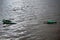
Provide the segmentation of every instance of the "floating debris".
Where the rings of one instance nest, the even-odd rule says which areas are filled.
[[[3,21],[2,19],[3,24],[17,24],[12,22],[13,21],[3,19]]]
[[[55,24],[58,23],[54,20],[49,20],[48,19],[47,24]]]

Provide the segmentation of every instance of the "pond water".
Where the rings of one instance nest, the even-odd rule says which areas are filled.
[[[0,0],[0,21],[2,20],[3,19],[8,19],[12,21],[17,23],[18,24],[11,25],[4,27],[3,28],[3,24],[0,22],[0,36],[0,40],[60,40],[59,38],[60,36],[60,22],[59,24],[60,20],[60,1],[58,0]],[[59,23],[55,24],[44,24],[45,21],[52,19],[50,20],[55,20]]]

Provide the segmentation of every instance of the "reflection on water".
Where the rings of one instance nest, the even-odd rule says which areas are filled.
[[[0,6],[1,4],[0,11],[1,11],[0,14],[0,20],[3,19],[7,19],[12,20],[12,21],[17,23],[18,24],[7,26],[9,27],[3,27],[3,24],[0,24],[1,28],[0,26],[0,40],[59,40],[58,36],[59,38],[59,31],[60,27],[59,29],[59,24],[55,24],[57,25],[53,24],[53,25],[43,24],[43,22],[48,20],[49,19],[55,20],[58,21],[60,20],[59,18],[60,14],[59,15],[60,11],[59,12],[60,8],[59,10],[59,4],[58,0],[57,1],[53,0],[4,0],[2,1],[0,0]]]

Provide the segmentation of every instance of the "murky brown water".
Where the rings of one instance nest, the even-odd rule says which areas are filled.
[[[59,38],[60,36],[60,22],[59,24],[60,16],[60,1],[58,0],[0,0],[0,6],[1,4],[0,9],[0,20],[4,19],[8,19],[12,20],[12,21],[17,23],[18,24],[7,26],[9,27],[3,27],[3,24],[0,25],[0,40],[60,40]],[[44,21],[46,21],[50,19],[55,20],[59,22],[56,24],[44,24]]]

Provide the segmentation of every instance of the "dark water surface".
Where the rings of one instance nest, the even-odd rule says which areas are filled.
[[[12,20],[12,21],[17,23],[18,24],[7,26],[9,27],[3,27],[3,24],[0,23],[0,40],[60,40],[59,36],[60,38],[60,22],[59,24],[60,20],[60,0],[0,0],[0,20],[5,19],[7,19]],[[46,21],[50,19],[55,20],[59,22],[56,24],[44,24],[44,21]]]

